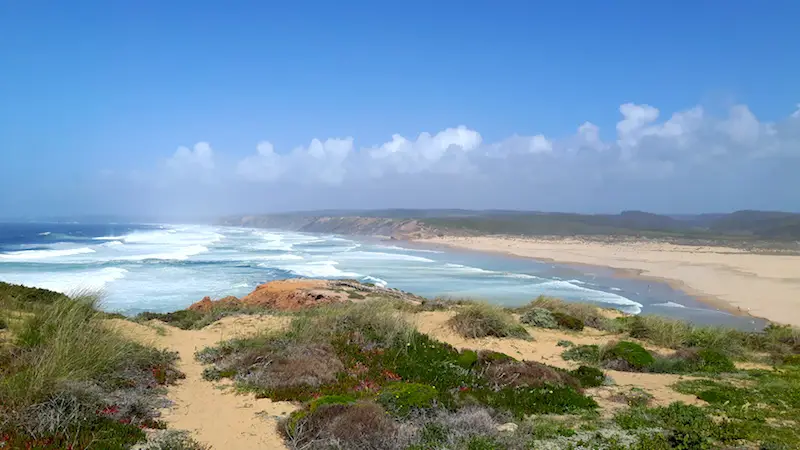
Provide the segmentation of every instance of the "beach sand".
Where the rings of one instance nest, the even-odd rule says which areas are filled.
[[[545,239],[484,236],[480,237],[450,237],[446,236],[414,241],[424,243],[480,251],[499,252],[555,262],[609,267],[618,270],[620,275],[649,278],[665,282],[717,308],[767,319],[779,323],[800,326],[800,256],[759,254],[736,248],[682,245],[641,241],[616,242],[612,243],[583,240],[574,238]]]

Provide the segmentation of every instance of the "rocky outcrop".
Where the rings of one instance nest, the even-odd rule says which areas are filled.
[[[423,298],[399,290],[370,285],[351,280],[288,279],[273,281],[260,285],[252,292],[241,299],[231,296],[216,300],[206,297],[190,306],[190,310],[206,312],[218,307],[255,307],[285,311],[293,311],[332,303],[357,302],[380,298],[392,298],[417,303]]]

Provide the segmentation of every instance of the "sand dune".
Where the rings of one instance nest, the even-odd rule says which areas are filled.
[[[483,251],[502,252],[520,256],[566,263],[586,264],[620,269],[620,275],[649,277],[659,279],[719,308],[746,313],[780,323],[800,326],[800,256],[757,254],[734,248],[680,245],[650,242],[609,243],[567,238],[559,240],[484,236],[486,237],[442,237],[420,240],[419,242]]]

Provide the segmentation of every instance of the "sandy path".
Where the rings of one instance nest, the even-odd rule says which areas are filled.
[[[531,327],[526,327],[535,340],[529,341],[519,339],[495,338],[467,339],[455,333],[445,322],[456,313],[450,311],[438,311],[415,314],[412,319],[420,332],[428,334],[457,348],[482,349],[502,352],[518,359],[541,362],[554,366],[569,369],[575,369],[579,364],[562,359],[560,355],[566,349],[557,345],[559,340],[568,340],[577,345],[605,344],[614,338],[596,330],[587,329],[579,334]],[[679,381],[694,378],[680,375],[638,373],[604,370],[615,382],[616,386],[588,389],[586,393],[594,398],[606,412],[622,406],[608,400],[609,395],[635,387],[643,389],[653,395],[653,405],[667,405],[675,401],[682,401],[688,404],[700,404],[704,403],[692,395],[687,395],[676,392],[669,386]],[[668,352],[668,350],[654,348],[648,345],[649,349]]]
[[[186,379],[169,388],[168,397],[175,405],[163,412],[163,418],[171,428],[189,430],[198,441],[210,445],[216,450],[282,449],[286,448],[276,430],[277,417],[284,416],[298,408],[290,402],[274,402],[268,399],[256,399],[252,394],[240,395],[234,393],[229,383],[212,383],[202,379],[203,366],[193,357],[196,351],[226,339],[253,334],[260,330],[282,328],[288,321],[288,317],[256,316],[228,317],[201,330],[183,330],[155,322],[148,326],[120,320],[115,322],[123,332],[144,343],[176,351],[180,354],[179,369],[186,374]]]
[[[740,311],[781,323],[800,326],[800,256],[756,254],[733,248],[694,246],[647,242],[606,243],[568,238],[558,240],[483,236],[479,237],[443,237],[424,240],[420,242],[484,251],[501,252],[527,257],[569,263],[585,264],[609,267],[626,271],[630,274],[656,278],[664,281],[718,307],[734,311]]]

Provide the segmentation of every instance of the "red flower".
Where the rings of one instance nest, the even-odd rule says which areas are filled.
[[[470,390],[470,388],[466,386],[463,386],[459,388],[460,393],[461,392],[465,392]]]
[[[111,415],[115,414],[119,412],[119,408],[115,405],[113,405],[105,408],[100,411],[99,414],[106,415]]]
[[[384,370],[382,373],[384,377],[385,377],[389,380],[394,381],[398,381],[402,379],[400,376],[395,373],[388,370]]]

